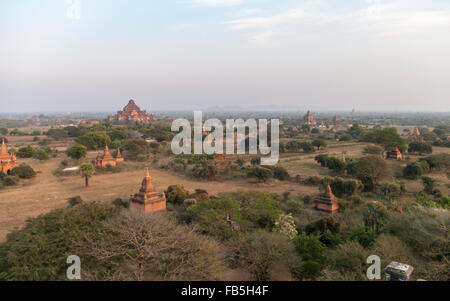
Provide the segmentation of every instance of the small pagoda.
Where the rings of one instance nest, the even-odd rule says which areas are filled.
[[[419,130],[416,126],[413,132],[409,137],[410,140],[414,142],[424,142],[424,140],[423,135],[422,137]]]
[[[395,149],[395,150],[388,151],[386,154],[386,159],[390,159],[401,160],[403,159],[403,156],[401,152],[397,146]]]
[[[338,201],[334,195],[332,191],[331,187],[328,183],[325,194],[320,196],[314,201],[315,203],[315,209],[321,211],[327,212],[332,214],[336,212],[339,208]]]
[[[117,166],[117,162],[121,162],[125,161],[121,154],[119,148],[117,151],[116,158],[114,158],[111,154],[107,145],[106,144],[104,152],[102,155],[99,151],[96,158],[93,162],[94,167],[106,167],[109,165],[113,167]]]
[[[17,160],[15,155],[13,154],[9,154],[3,137],[2,139],[2,144],[0,150],[0,173],[2,172],[6,174],[10,174],[11,170],[16,167],[18,166]]]
[[[130,201],[130,208],[134,209],[148,213],[153,212],[157,212],[166,213],[166,198],[164,193],[156,191],[151,176],[147,167],[145,177],[142,182],[139,192],[131,196]]]
[[[305,124],[310,125],[316,125],[317,123],[310,111],[308,110],[307,114],[304,116],[304,120]]]

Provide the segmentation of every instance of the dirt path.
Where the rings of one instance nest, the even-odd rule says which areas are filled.
[[[116,173],[96,175],[90,180],[90,187],[85,188],[83,179],[79,176],[65,177],[56,177],[52,173],[57,167],[62,158],[56,158],[47,162],[41,163],[35,160],[21,160],[31,165],[39,173],[33,180],[21,180],[19,185],[3,189],[0,193],[0,241],[4,241],[8,233],[15,228],[22,226],[27,218],[37,216],[55,209],[67,206],[67,199],[74,196],[80,195],[84,201],[109,200],[117,198],[128,198],[131,193],[137,192],[145,173],[145,164],[133,170]],[[191,192],[198,188],[207,190],[211,196],[220,193],[241,190],[259,190],[269,192],[282,193],[290,190],[292,194],[301,193],[317,193],[316,187],[304,186],[288,182],[273,182],[269,184],[253,184],[245,180],[228,181],[220,182],[216,181],[212,182],[195,181],[168,171],[151,168],[151,174],[157,189],[162,190],[173,184],[181,184]]]

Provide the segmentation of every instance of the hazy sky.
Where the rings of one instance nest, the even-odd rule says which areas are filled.
[[[443,0],[172,0],[0,0],[0,112],[41,111],[113,111],[121,109],[131,97],[146,110],[200,109],[216,106],[285,106],[316,110],[369,110],[450,111],[450,1]],[[77,1],[81,8],[78,20]]]

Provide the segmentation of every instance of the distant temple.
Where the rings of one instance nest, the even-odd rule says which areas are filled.
[[[115,167],[116,166],[118,162],[123,162],[124,160],[120,152],[120,149],[117,150],[117,153],[115,158],[111,155],[108,147],[106,144],[104,152],[102,155],[99,151],[95,160],[93,161],[94,167],[105,167],[109,165],[113,167]]]
[[[309,125],[316,125],[317,122],[316,121],[310,111],[308,110],[307,114],[304,117],[304,122]]]
[[[402,160],[403,158],[402,154],[398,147],[397,146],[395,150],[388,151],[386,154],[386,159],[389,159]]]
[[[144,110],[142,110],[135,104],[134,100],[131,99],[127,105],[126,105],[122,111],[118,111],[116,115],[112,115],[108,116],[108,121],[121,121],[130,122],[147,123],[157,118],[153,115],[149,114]]]
[[[339,207],[338,202],[332,191],[332,190],[329,184],[328,184],[326,189],[326,193],[325,194],[320,196],[314,201],[315,203],[315,209],[318,210],[323,211],[334,214],[338,209]]]
[[[155,188],[151,177],[150,176],[148,168],[147,168],[145,177],[142,182],[139,192],[131,196],[130,201],[130,208],[142,211],[147,213],[152,212],[157,212],[166,213],[166,198],[164,192],[157,192]]]
[[[17,160],[14,154],[9,154],[5,144],[4,139],[2,139],[2,143],[0,151],[0,172],[2,172],[6,174],[10,174],[11,170],[16,167],[18,166]]]
[[[414,142],[424,142],[424,139],[421,135],[419,129],[416,127],[413,132],[409,137],[410,140]]]
[[[335,115],[333,119],[333,124],[337,126],[338,125],[340,124],[340,121],[337,115]]]

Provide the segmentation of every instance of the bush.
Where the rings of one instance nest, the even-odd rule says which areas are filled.
[[[49,154],[46,149],[40,148],[39,149],[35,149],[33,156],[34,158],[39,160],[41,161],[45,161],[49,159]]]
[[[196,178],[199,178],[211,180],[215,180],[218,172],[217,166],[213,163],[207,162],[206,161],[199,164],[196,164],[192,170],[192,176]]]
[[[334,170],[337,173],[342,173],[345,169],[346,163],[339,159],[340,158],[332,157],[328,157],[326,160],[326,167],[330,169],[330,170]]]
[[[23,163],[18,166],[12,169],[11,174],[20,178],[24,178],[27,179],[33,178],[36,174],[36,172],[28,165],[24,163]]]
[[[365,248],[367,248],[371,246],[374,242],[377,237],[377,235],[375,232],[368,228],[363,225],[362,225],[353,229],[348,238],[350,242],[351,241],[355,241]]]
[[[82,204],[83,202],[82,198],[80,196],[76,196],[68,199],[68,203],[70,207],[74,207],[74,206]]]
[[[328,158],[328,155],[326,154],[322,154],[320,155],[319,155],[315,157],[315,161],[321,165],[322,167],[326,167],[326,162]]]
[[[431,154],[432,152],[432,147],[430,144],[422,142],[412,142],[409,144],[408,151],[410,153],[417,153],[420,155],[424,154],[423,153],[427,154]]]
[[[34,150],[35,151],[33,147],[29,145],[29,146],[24,147],[20,148],[19,149],[17,153],[17,157],[22,158],[32,158],[34,154]]]
[[[305,233],[300,234],[294,239],[294,243],[297,253],[303,258],[303,263],[302,267],[303,277],[307,279],[314,279],[320,275],[325,259],[323,255],[327,247],[321,242],[320,242],[319,238],[313,235],[308,235]]]
[[[188,197],[189,193],[187,190],[185,190],[183,185],[170,185],[165,192],[167,202],[180,205],[184,203],[182,202]]]
[[[366,146],[363,150],[363,154],[366,155],[382,155],[380,154],[384,151],[383,150],[381,147],[377,146]]]
[[[329,262],[331,267],[339,272],[342,279],[348,280],[359,281],[366,280],[365,270],[367,269],[366,260],[370,253],[366,250],[359,244],[351,241],[339,246],[336,250],[335,250],[329,254]]]
[[[251,168],[250,168],[247,173],[247,177],[252,178],[256,178],[261,182],[265,182],[271,178],[273,177],[273,173],[270,169],[262,167],[255,166]]]
[[[285,204],[285,208],[286,212],[291,213],[297,213],[301,212],[304,207],[304,202],[301,200],[288,199]]]
[[[273,177],[281,181],[289,180],[290,176],[286,169],[282,167],[278,166],[274,168],[273,173]]]
[[[79,144],[77,145],[72,147],[68,149],[66,153],[68,157],[69,157],[75,160],[78,160],[85,157],[87,154],[87,147],[83,145]]]

